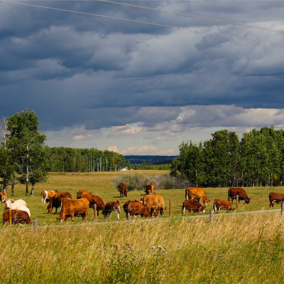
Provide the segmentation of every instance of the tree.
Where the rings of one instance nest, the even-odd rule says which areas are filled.
[[[25,177],[26,187],[26,197],[29,193],[28,187],[30,175],[35,177],[40,174],[35,172],[46,172],[47,156],[48,151],[46,151],[44,143],[46,136],[39,133],[38,128],[38,118],[34,111],[27,109],[24,111],[17,113],[10,118],[7,118],[7,128],[10,133],[8,134],[7,147],[11,150],[13,154],[14,164],[16,165],[17,173],[21,175],[21,180]]]
[[[16,184],[17,182],[17,178],[15,174],[15,166],[13,163],[13,158],[11,150],[7,149],[6,148],[4,143],[2,142],[0,146],[0,178],[2,179],[1,183],[3,187],[3,192],[7,192],[6,191],[7,186]]]

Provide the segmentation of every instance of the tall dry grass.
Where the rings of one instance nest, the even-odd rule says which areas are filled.
[[[195,219],[182,218],[178,219],[169,218],[165,219],[139,220],[128,222],[97,224],[67,224],[59,226],[40,226],[36,233],[31,226],[4,227],[1,232],[0,239],[2,246],[0,253],[1,260],[0,265],[1,283],[136,283],[281,283],[284,278],[284,242],[283,238],[284,228],[281,222],[279,212],[244,215],[231,214],[227,216],[222,214],[214,217],[214,223],[212,227],[207,218]]]

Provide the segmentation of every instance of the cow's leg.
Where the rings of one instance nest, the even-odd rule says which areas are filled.
[[[189,211],[190,215],[192,213],[192,209],[190,207]]]

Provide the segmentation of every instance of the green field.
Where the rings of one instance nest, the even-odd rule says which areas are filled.
[[[40,224],[35,232],[32,225],[15,225],[1,228],[0,238],[2,246],[0,268],[1,274],[0,283],[146,283],[282,283],[284,275],[284,230],[279,212],[248,214],[221,213],[216,216],[212,225],[208,218],[183,218],[181,214],[181,206],[184,199],[184,190],[162,190],[158,192],[167,200],[172,199],[174,205],[172,218],[168,213],[163,217],[126,221],[125,215],[122,211],[120,222],[116,220],[116,214],[112,214],[111,221],[107,221],[100,215],[97,222],[93,221],[93,210],[89,210],[89,222],[83,222],[79,216],[73,224],[70,219],[64,224],[55,221],[59,215],[46,214],[46,205],[41,204],[40,197],[41,190],[57,189],[61,192],[68,191],[75,197],[75,193],[81,189],[91,190],[93,194],[101,196],[104,201],[119,200],[123,203],[127,200],[141,199],[142,191],[129,192],[129,197],[121,198],[111,183],[113,176],[124,173],[109,173],[75,174],[51,174],[47,183],[37,185],[35,195],[31,197],[24,197],[25,186],[17,186],[15,199],[22,198],[26,201],[33,218],[38,218]],[[269,208],[268,195],[270,191],[283,192],[283,188],[247,188],[248,195],[252,198],[250,205],[240,206],[239,212]],[[227,189],[217,188],[215,189],[206,189],[209,199],[226,198]],[[213,202],[210,202],[206,214],[212,207]],[[148,173],[157,174],[157,171],[144,171]],[[280,204],[274,207],[280,208]]]
[[[47,204],[42,204],[40,195],[42,190],[57,190],[60,192],[70,192],[75,200],[76,194],[80,189],[90,190],[92,194],[100,196],[105,203],[114,200],[119,200],[122,206],[127,200],[140,200],[144,193],[143,191],[133,191],[129,192],[127,197],[120,198],[119,193],[111,183],[112,180],[115,176],[124,174],[126,172],[100,172],[98,173],[77,173],[55,174],[50,174],[47,183],[36,184],[34,196],[30,197],[25,197],[25,185],[19,185],[15,186],[15,194],[14,199],[22,198],[26,201],[31,213],[31,218],[38,218],[39,225],[57,223],[56,220],[59,214],[47,214]],[[284,192],[284,187],[271,188],[269,187],[260,188],[257,187],[253,188],[245,188],[251,200],[250,205],[243,205],[243,202],[240,203],[238,212],[256,210],[269,209],[269,204],[268,195],[271,191]],[[185,193],[184,189],[174,189],[170,190],[159,190],[157,193],[163,196],[165,200],[167,208],[165,218],[169,216],[169,199],[172,199],[172,207],[173,216],[181,216],[181,211]],[[205,188],[208,197],[211,201],[206,208],[206,215],[212,208],[214,198],[227,199],[227,194],[228,188]],[[167,173],[169,171],[134,171],[136,172],[150,174]],[[94,212],[90,208],[89,213],[88,220],[92,221],[94,218]],[[116,214],[112,213],[111,218],[112,222],[116,220]],[[101,213],[98,217],[98,221],[105,221]],[[125,214],[122,209],[121,215],[121,219],[125,220]],[[77,217],[75,222],[81,222],[81,218]],[[8,188],[8,196],[10,199],[10,188]],[[275,205],[275,208],[280,208],[280,205]],[[187,210],[186,216],[190,215]],[[71,222],[70,217],[67,222]],[[129,171],[126,173],[134,173]],[[226,214],[233,214],[231,212]]]

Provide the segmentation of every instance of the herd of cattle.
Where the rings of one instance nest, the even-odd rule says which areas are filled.
[[[105,204],[99,196],[92,195],[90,191],[84,190],[80,190],[77,194],[77,199],[72,199],[70,192],[47,191],[43,190],[41,194],[41,202],[45,204],[48,200],[47,213],[50,214],[55,207],[55,214],[60,207],[60,217],[56,219],[60,221],[66,221],[70,216],[73,222],[75,216],[81,216],[83,220],[87,220],[89,208],[96,208],[97,214],[101,211],[105,218],[109,218],[113,210],[117,215],[117,219],[119,219],[120,209],[120,201],[111,201]],[[166,208],[164,198],[156,193],[154,183],[147,183],[145,191],[146,194],[140,200],[128,201],[122,206],[126,214],[126,218],[133,218],[139,215],[142,217],[149,217],[161,215],[164,215]],[[22,223],[31,223],[30,215],[30,211],[27,206],[25,201],[21,199],[15,201],[8,198],[6,192],[0,192],[1,203],[5,203],[5,209],[3,215],[3,223],[4,225],[11,221],[13,224]],[[191,213],[196,213],[205,212],[205,208],[209,201],[203,188],[195,187],[188,187],[185,191],[185,200],[182,206],[182,215],[187,210]],[[219,199],[215,199],[213,205],[214,211],[227,210],[235,210],[232,206],[234,199],[243,200],[245,204],[250,204],[250,199],[243,188],[230,188],[228,191],[228,200]],[[274,203],[279,203],[284,202],[284,194],[271,192],[269,195],[270,207],[274,207]],[[127,197],[127,187],[122,183],[117,187],[121,197]]]

